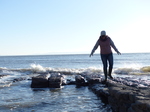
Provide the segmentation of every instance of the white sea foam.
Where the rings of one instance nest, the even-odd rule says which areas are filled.
[[[42,65],[38,64],[32,64],[31,63],[30,68],[11,69],[4,68],[0,68],[0,75],[8,75],[12,76],[27,75],[34,73],[40,73],[51,72],[49,73],[56,72],[61,73],[65,75],[70,75],[86,73],[87,74],[103,74],[103,70],[102,68],[92,67],[76,69],[68,68],[59,68],[43,67]],[[134,64],[133,64],[128,66],[124,65],[126,66],[119,68],[114,68],[113,70],[113,74],[132,75],[149,75],[150,73],[150,66],[146,66],[140,67],[140,65]]]
[[[32,64],[30,65],[32,69],[32,71],[41,72],[46,72],[46,69],[40,65],[38,64]]]
[[[31,64],[30,68],[13,69],[11,69],[1,68],[0,75],[2,75],[3,78],[1,79],[0,80],[1,83],[6,81],[7,80],[11,80],[18,77],[22,77],[25,76],[30,78],[31,77],[35,74],[46,73],[59,73],[63,75],[76,75],[80,74],[95,75],[100,75],[104,76],[102,68],[92,67],[78,69],[64,68],[59,68],[43,67],[42,65],[38,64]],[[116,68],[114,69],[112,74],[117,76],[126,77],[130,75],[133,76],[131,75],[136,75],[137,77],[137,75],[143,78],[146,77],[146,79],[149,78],[150,72],[150,67],[148,66],[144,67],[140,67],[142,68],[139,67],[133,68],[134,67],[130,68],[132,67]],[[7,75],[7,77],[3,77],[3,75]]]

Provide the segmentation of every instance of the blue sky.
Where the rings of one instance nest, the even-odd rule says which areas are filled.
[[[150,35],[149,31],[150,27],[150,6],[149,8],[150,0],[0,0],[0,39],[0,55],[21,55],[44,54],[55,54],[78,53],[90,53],[98,38],[101,30],[106,30],[107,35],[110,36],[121,53],[141,52],[150,52],[149,47],[150,49],[149,39]],[[95,52],[98,53],[99,49]]]

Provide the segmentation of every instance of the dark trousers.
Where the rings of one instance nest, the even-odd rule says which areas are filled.
[[[103,69],[105,77],[105,80],[107,80],[107,75],[111,75],[111,74],[113,67],[113,54],[111,53],[109,54],[101,54],[101,58],[103,65]],[[107,72],[108,62],[109,64],[109,70],[107,74]]]

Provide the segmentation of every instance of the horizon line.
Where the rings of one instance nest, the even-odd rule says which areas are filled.
[[[85,52],[87,53],[73,53],[69,52],[67,53],[47,53],[43,54],[45,53],[41,54],[18,54],[10,55],[12,54],[8,55],[0,55],[1,56],[30,56],[43,55],[76,55],[85,54],[89,54],[90,56],[90,53]],[[135,54],[146,53],[150,53],[150,52],[124,52],[120,54]],[[97,54],[101,54],[99,53],[94,53]],[[114,53],[112,54],[116,54],[118,53]]]

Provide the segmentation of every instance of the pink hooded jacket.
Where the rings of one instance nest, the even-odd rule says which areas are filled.
[[[94,47],[91,53],[92,56],[93,54],[100,44],[100,53],[103,54],[108,54],[112,53],[111,47],[117,52],[119,52],[115,45],[114,44],[114,43],[111,39],[111,38],[107,36],[106,38],[108,38],[104,41],[103,41],[99,38]]]

